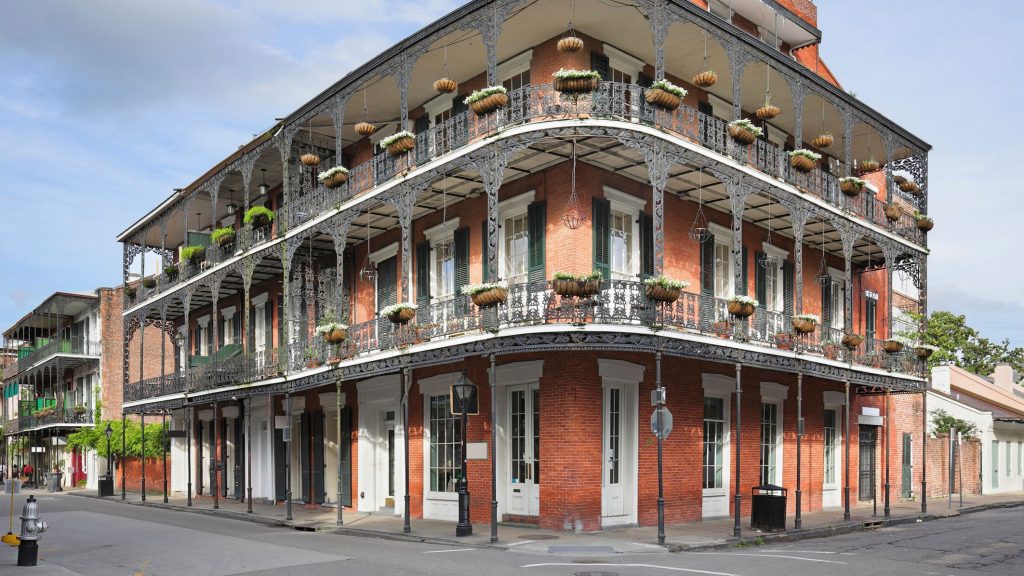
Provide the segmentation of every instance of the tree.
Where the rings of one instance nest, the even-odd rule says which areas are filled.
[[[946,311],[936,311],[931,314],[927,329],[922,339],[924,343],[936,346],[938,350],[930,358],[928,362],[929,367],[952,363],[973,373],[983,376],[991,374],[998,363],[1008,363],[1015,371],[1024,372],[1024,348],[1017,347],[1011,348],[1009,340],[1005,339],[997,344],[982,336],[977,330],[967,325],[965,316]]]
[[[956,430],[962,440],[970,440],[976,437],[978,433],[978,429],[974,424],[955,417],[949,414],[944,410],[940,409],[936,409],[931,412],[934,430],[937,435],[950,434],[951,431]]]

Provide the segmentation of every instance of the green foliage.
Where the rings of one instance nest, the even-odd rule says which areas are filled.
[[[211,233],[210,237],[211,241],[219,246],[223,246],[225,243],[229,243],[233,241],[235,237],[235,231],[233,227],[228,226],[228,227],[217,228]]]
[[[182,260],[195,261],[201,260],[205,254],[205,247],[200,245],[189,245],[181,249],[181,256]]]
[[[977,427],[973,424],[953,416],[941,409],[936,409],[931,412],[934,431],[937,434],[948,434],[955,429],[964,440],[970,440],[976,437],[978,433]]]
[[[129,420],[124,427],[120,420],[98,422],[95,427],[87,428],[82,428],[76,432],[68,435],[66,441],[68,449],[95,449],[101,457],[108,457],[105,432],[108,422],[112,429],[110,444],[110,452],[118,456],[122,456],[122,431],[124,431],[124,442],[128,457],[139,457],[142,452],[142,429],[139,423]],[[158,457],[163,455],[164,434],[162,424],[147,424],[145,428],[145,457]]]
[[[259,220],[267,222],[273,221],[274,217],[274,212],[263,206],[252,206],[245,214],[243,220],[244,224],[251,224],[255,220]]]
[[[1019,372],[1024,371],[1024,348],[1018,347],[1011,348],[1009,340],[1005,339],[998,343],[981,336],[977,330],[967,325],[965,316],[946,311],[935,311],[930,316],[927,330],[921,338],[918,334],[902,333],[898,335],[913,339],[920,339],[923,343],[933,345],[939,348],[928,360],[929,368],[939,365],[954,364],[975,374],[986,376],[992,373],[997,364],[1006,363]],[[922,320],[920,315],[910,314],[916,322]]]

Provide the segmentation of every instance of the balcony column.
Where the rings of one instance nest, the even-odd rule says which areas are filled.
[[[487,281],[494,282],[499,281],[498,242],[498,193],[503,182],[504,170],[507,164],[509,151],[500,152],[496,146],[488,149],[483,157],[473,163],[479,172],[487,195],[487,226],[486,230],[487,246]]]
[[[342,166],[343,150],[344,144],[342,138],[342,133],[349,94],[345,93],[337,96],[329,109],[335,131],[335,165]]]
[[[220,410],[217,402],[213,401],[213,414],[212,429],[210,432],[213,443],[209,459],[211,472],[210,475],[210,491],[214,498],[213,509],[219,509],[219,500],[220,490],[219,486],[218,469],[220,445]]]
[[[138,312],[139,326],[139,368],[138,381],[141,383],[144,379],[144,353],[145,349],[144,340],[145,327],[148,313],[148,309],[144,309]]]
[[[162,393],[166,383],[166,364],[165,360],[166,352],[166,336],[165,332],[166,324],[166,304],[162,304],[160,308],[160,388]]]
[[[884,518],[888,520],[891,516],[890,499],[890,439],[891,435],[890,404],[890,396],[891,388],[885,389],[884,404],[885,415],[884,424],[884,464],[885,468],[884,475]]]
[[[194,406],[189,406],[185,409],[186,445],[186,457],[187,507],[192,507],[192,458],[193,427],[194,416]]]
[[[243,215],[248,210],[250,203],[250,189],[252,173],[254,169],[256,160],[259,153],[255,151],[250,151],[243,159],[241,165],[241,173],[243,181]]]
[[[741,433],[742,428],[741,411],[741,398],[742,394],[741,379],[742,364],[736,362],[735,367],[735,378],[736,382],[735,393],[736,400],[735,415],[736,444],[735,449],[735,460],[734,515],[734,520],[733,535],[738,538],[741,534]]]
[[[809,216],[808,210],[802,206],[791,211],[792,229],[794,236],[794,257],[795,261],[794,272],[794,301],[795,308],[794,313],[798,315],[803,313],[803,239],[806,223]]]
[[[729,59],[730,72],[732,79],[732,91],[733,97],[734,119],[742,119],[742,96],[741,92],[742,84],[742,78],[747,60],[753,58],[742,47],[738,40],[732,39],[730,44],[726,45]]]
[[[343,257],[347,242],[347,237],[351,224],[359,213],[354,210],[350,210],[341,217],[336,219],[335,224],[328,228],[332,238],[336,257],[336,269],[335,304],[336,308],[335,315],[338,322],[348,324],[350,319],[343,315],[344,303],[344,261]]]
[[[742,273],[742,240],[743,216],[745,209],[745,203],[748,196],[754,192],[754,188],[749,184],[743,183],[740,177],[733,177],[726,180],[727,189],[729,196],[732,219],[733,241],[732,255],[733,261],[734,293],[746,293],[741,287],[743,278]]]
[[[424,188],[429,184],[420,184],[415,187],[405,186],[396,194],[386,200],[390,204],[394,206],[397,212],[401,231],[401,273],[398,279],[398,302],[412,302],[412,294],[414,290],[412,280],[412,248],[411,244],[412,240],[412,213],[415,206],[415,202],[418,191]]]
[[[279,233],[287,229],[286,209],[284,214],[281,214],[282,208],[286,208],[290,206],[293,185],[291,173],[291,167],[293,159],[292,144],[294,137],[300,127],[296,125],[284,128],[280,134],[280,136],[276,143],[279,151],[282,164],[282,182],[283,202],[284,206],[277,206],[279,214],[276,219]]]
[[[196,192],[192,192],[185,196],[182,204],[183,226],[183,230],[182,245],[184,246],[188,244],[188,234],[189,212],[192,202],[196,196]]]
[[[183,311],[183,344],[184,356],[181,376],[184,380],[184,388],[187,392],[191,390],[190,370],[191,352],[190,325],[190,319],[189,321],[191,299],[194,292],[194,284],[186,288],[182,297]]]
[[[893,273],[897,258],[900,256],[900,247],[894,242],[890,241],[886,241],[882,247],[886,265],[886,305],[889,309],[886,311],[885,332],[885,338],[892,338],[893,322],[893,290],[892,286],[893,280]]]
[[[681,162],[673,153],[672,146],[659,139],[643,140],[644,141],[626,140],[622,141],[625,145],[641,153],[644,159],[648,172],[648,178],[652,188],[653,260],[653,272],[655,276],[663,274],[664,266],[664,190],[667,185],[668,174],[673,163]]]
[[[802,527],[802,492],[801,488],[802,454],[802,437],[804,433],[804,423],[802,407],[803,373],[800,370],[797,374],[797,420],[796,443],[796,492],[794,528],[798,530]]]
[[[852,259],[855,242],[859,238],[859,234],[850,222],[841,222],[837,228],[842,239],[845,271],[845,281],[844,297],[845,301],[844,318],[844,331],[848,334],[853,333],[853,312],[854,294],[852,280]]]
[[[252,255],[244,257],[242,269],[243,291],[243,306],[241,334],[242,338],[242,349],[243,355],[248,355],[249,351],[255,348],[254,343],[249,341],[250,312],[251,302],[250,298],[251,294],[252,277],[255,269],[255,262]]]
[[[143,409],[140,413],[140,429],[141,437],[140,458],[141,480],[140,490],[142,503],[146,501],[146,487],[145,466],[146,462],[145,441],[145,410]]]
[[[794,147],[797,149],[803,148],[803,123],[802,119],[806,93],[804,83],[798,79],[790,83],[794,112]]]
[[[850,384],[847,379],[844,383],[845,402],[844,400],[845,418],[845,440],[844,445],[845,453],[843,462],[844,468],[843,494],[844,502],[844,521],[849,521],[851,517],[850,508],[850,454],[851,432],[850,407]]]
[[[893,190],[895,186],[893,179],[892,163],[895,159],[895,139],[891,132],[886,132],[882,137],[884,147],[885,159],[884,171],[885,175],[886,199],[887,204],[892,202],[893,196]],[[891,224],[894,227],[898,226],[898,221]]]
[[[672,20],[671,16],[666,9],[665,0],[637,0],[636,5],[643,10],[647,18],[651,31],[655,54],[655,79],[664,79],[664,46]]]
[[[853,176],[853,160],[852,156],[853,134],[854,120],[852,111],[848,105],[842,105],[840,112],[843,123],[843,145],[845,169],[845,177]]]
[[[209,193],[211,200],[211,230],[216,229],[217,227],[217,216],[219,205],[219,190],[224,179],[225,175],[221,173],[212,178],[208,186]]]
[[[161,241],[159,259],[160,257],[160,265],[159,270],[161,273],[167,263],[167,250],[166,246],[167,228],[167,219],[165,214],[160,220],[160,233]],[[158,283],[160,279],[158,275],[157,279]]]

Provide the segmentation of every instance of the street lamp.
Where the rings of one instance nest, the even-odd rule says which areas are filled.
[[[110,422],[108,420],[104,433],[106,437],[107,447],[107,477],[110,478],[112,477],[112,473],[111,462],[112,464],[111,455],[110,441],[113,432],[112,427]]]
[[[460,480],[458,484],[459,518],[456,528],[456,536],[459,537],[472,535],[472,526],[470,522],[470,502],[468,489],[467,468],[467,417],[469,413],[478,414],[477,392],[476,385],[469,381],[463,371],[460,376],[458,382],[451,386],[452,410],[453,415],[457,413],[461,416],[461,469]]]

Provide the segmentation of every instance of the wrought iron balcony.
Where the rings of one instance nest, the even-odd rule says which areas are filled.
[[[61,354],[99,357],[101,349],[99,341],[91,341],[80,338],[51,338],[43,345],[19,357],[17,363],[17,372],[22,371],[51,356]],[[5,368],[4,374],[6,378],[8,372]]]
[[[186,390],[186,380],[179,374],[175,373],[151,378],[140,381],[130,383],[125,386],[123,394],[123,402],[129,402],[183,392]]]
[[[30,415],[19,416],[18,421],[18,429],[23,431],[46,426],[69,424],[93,424],[93,418],[90,410],[76,410],[72,408],[50,408]]]

